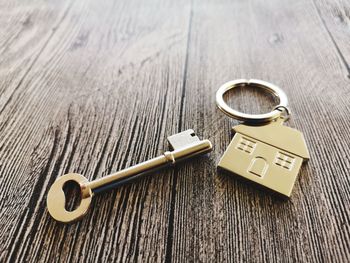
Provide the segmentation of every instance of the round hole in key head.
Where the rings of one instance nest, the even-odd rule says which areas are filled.
[[[63,186],[63,191],[65,194],[66,200],[65,205],[65,209],[68,211],[73,211],[80,205],[82,197],[81,189],[79,184],[75,181],[73,180],[69,180],[71,181],[66,181]]]
[[[72,222],[78,220],[86,214],[91,203],[92,195],[91,189],[84,189],[84,195],[82,188],[88,181],[85,177],[79,174],[72,173],[61,176],[57,179],[51,187],[48,193],[47,200],[47,207],[49,212],[52,217],[58,221],[66,223]],[[73,210],[69,212],[66,208],[66,196],[64,190],[65,185],[69,182],[71,183],[73,182],[79,185],[81,193],[80,192],[81,199],[80,204]]]

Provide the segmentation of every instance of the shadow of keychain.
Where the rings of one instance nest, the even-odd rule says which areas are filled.
[[[233,127],[235,134],[231,142],[219,162],[218,167],[243,177],[277,192],[285,196],[290,197],[295,182],[302,163],[309,159],[309,153],[303,135],[300,131],[288,127],[283,125],[284,121],[288,120],[290,113],[288,107],[288,100],[286,94],[278,87],[270,83],[264,81],[252,79],[250,80],[240,79],[225,83],[219,88],[216,94],[216,102],[219,109],[229,116],[246,123]],[[248,114],[237,111],[228,106],[222,96],[228,91],[237,87],[252,87],[261,88],[266,91],[271,93],[279,99],[279,105],[274,108],[271,112],[263,114]]]

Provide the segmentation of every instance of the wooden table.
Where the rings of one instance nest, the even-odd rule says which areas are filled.
[[[65,262],[69,261],[90,262],[171,262],[345,262],[350,260],[349,208],[350,186],[350,2],[345,0],[269,1],[208,1],[163,0],[9,1],[1,0],[0,5],[0,230],[0,262]],[[226,116],[215,107],[215,91],[226,81],[238,78],[258,78],[277,84],[288,94],[293,115],[287,125],[303,131],[312,157],[302,168],[291,198],[284,200],[237,178],[217,171],[216,166],[232,137],[231,127],[239,123]],[[202,138],[210,139],[215,146],[212,153],[158,173],[94,198],[92,208],[82,221],[69,225],[60,224],[52,219],[46,210],[46,194],[57,177],[71,171],[83,174],[91,180],[159,155],[167,148],[166,136],[192,127]],[[239,90],[228,99],[237,109],[247,112],[269,111],[274,101],[257,91],[245,92]]]

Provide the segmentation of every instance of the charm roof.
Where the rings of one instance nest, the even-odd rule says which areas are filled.
[[[305,141],[303,134],[297,130],[283,125],[282,126],[283,120],[277,120],[262,126],[258,126],[238,125],[232,128],[234,131],[270,145],[278,148],[285,151],[301,157],[305,159],[309,159],[309,153]]]

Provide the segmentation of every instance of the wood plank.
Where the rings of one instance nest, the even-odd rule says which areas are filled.
[[[19,233],[20,225],[16,219],[19,213],[25,210],[20,208],[25,199],[27,203],[30,198],[30,194],[20,190],[20,185],[24,185],[30,183],[31,178],[22,175],[23,173],[30,165],[23,149],[26,145],[22,143],[22,149],[15,145],[20,138],[26,140],[32,131],[29,129],[26,131],[21,130],[17,134],[19,126],[13,116],[14,111],[21,105],[17,103],[15,98],[21,95],[20,88],[37,61],[43,50],[47,45],[52,37],[54,30],[59,27],[66,14],[69,9],[69,2],[62,1],[54,5],[42,5],[37,2],[28,4],[11,3],[3,0],[0,4],[0,95],[0,127],[1,131],[0,136],[1,162],[1,181],[0,188],[1,194],[0,211],[1,225],[0,238],[3,244],[1,247],[0,258],[5,258],[9,253],[12,248],[12,243],[11,238]],[[40,160],[35,160],[35,152],[32,148],[33,157],[35,162],[40,162]],[[38,142],[34,140],[32,142],[34,146]],[[12,138],[9,138],[11,134],[15,134]]]
[[[1,167],[2,180],[1,211],[1,261],[88,261],[103,260],[130,261],[145,260],[158,261],[165,257],[173,170],[164,171],[155,176],[95,198],[92,210],[83,221],[72,225],[63,225],[55,222],[47,213],[45,199],[49,187],[57,177],[69,171],[79,172],[92,179],[157,155],[166,148],[166,136],[179,131],[178,123],[181,112],[181,99],[189,14],[189,7],[184,1],[175,3],[154,0],[145,5],[140,5],[139,1],[74,1],[60,21],[59,27],[50,28],[54,31],[23,79],[16,87],[11,100],[6,101],[1,117],[7,121],[3,123],[1,138],[1,160],[7,160]],[[50,16],[51,12],[59,12],[60,5],[49,3],[50,12],[42,8],[43,16]],[[41,27],[47,20],[33,20],[33,27]],[[8,63],[2,63],[0,71],[7,75]],[[29,47],[22,52],[33,52]]]
[[[248,262],[342,262],[349,260],[349,153],[349,119],[347,108],[349,104],[348,79],[335,77],[341,75],[344,70],[312,2],[298,1],[275,1],[221,1],[219,5],[208,1],[194,1],[190,41],[183,123],[184,128],[191,126],[213,141],[216,150],[209,161],[202,159],[178,175],[173,234],[172,259],[177,262],[189,261]],[[226,81],[239,78],[257,78],[272,82],[283,88],[289,97],[293,115],[288,124],[302,131],[305,135],[312,158],[302,169],[291,199],[285,201],[225,173],[216,172],[215,166],[231,139],[230,126],[238,124],[215,108],[215,91]],[[238,109],[253,112],[263,111],[273,102],[261,98],[257,92],[251,92],[244,95],[241,91]]]
[[[350,79],[350,48],[349,44],[350,40],[350,33],[349,29],[350,25],[350,5],[349,1],[339,0],[332,1],[326,0],[320,0],[318,1],[314,1],[315,7],[317,11],[324,28],[333,44],[333,48],[334,48],[339,57],[339,62],[343,68],[343,73],[344,77]]]

